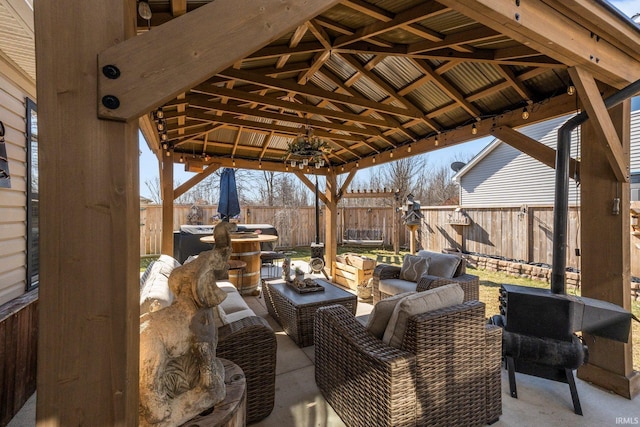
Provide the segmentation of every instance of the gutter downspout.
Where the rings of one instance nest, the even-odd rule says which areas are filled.
[[[565,283],[566,257],[567,245],[568,202],[569,192],[569,172],[571,141],[571,132],[588,119],[587,113],[583,111],[567,121],[558,131],[558,145],[556,157],[556,171],[555,175],[556,187],[554,206],[553,250],[551,284],[551,291],[555,294],[566,294]],[[611,108],[640,92],[640,79],[624,88],[615,94],[607,98],[604,102],[607,109]]]

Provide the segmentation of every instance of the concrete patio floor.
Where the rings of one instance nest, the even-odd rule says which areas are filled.
[[[507,426],[558,426],[569,427],[631,425],[640,425],[640,396],[633,400],[626,399],[577,379],[576,382],[584,416],[574,414],[568,385],[517,373],[518,399],[510,398],[506,371],[503,369],[502,388],[503,414],[494,426],[498,427]],[[322,396],[315,383],[314,374],[314,346],[299,348],[282,330],[280,326],[267,312],[264,298],[250,296],[245,299],[256,314],[267,319],[277,335],[276,398],[273,412],[261,422],[251,425],[258,427],[287,427],[291,426],[312,427],[339,427],[345,425]],[[35,427],[35,394],[7,426],[12,427]],[[368,314],[372,308],[371,304],[358,302],[357,315]]]

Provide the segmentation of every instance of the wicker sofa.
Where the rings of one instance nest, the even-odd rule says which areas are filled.
[[[256,316],[232,283],[219,278],[216,285],[227,293],[227,298],[220,304],[225,319],[219,319],[217,313],[215,321],[219,322],[218,333],[217,357],[231,360],[243,370],[247,386],[247,402],[246,417],[247,423],[253,423],[263,419],[269,415],[273,409],[275,396],[276,340],[275,332],[264,318]],[[141,315],[150,310],[151,306],[165,307],[172,303],[173,297],[168,287],[168,278],[172,270],[181,264],[168,255],[163,255],[149,267],[141,277]]]
[[[501,392],[501,328],[485,324],[484,304],[476,300],[409,317],[406,330],[400,348],[391,347],[374,336],[344,307],[336,305],[321,308],[317,311],[315,323],[315,375],[317,385],[328,402],[348,426],[475,426],[496,422],[502,413]]]
[[[411,291],[422,291],[457,282],[463,289],[465,296],[465,301],[479,300],[479,279],[476,275],[466,274],[466,260],[459,254],[446,254],[420,250],[417,255],[423,257],[430,258],[431,264],[427,273],[415,282],[400,279],[401,267],[387,264],[378,264],[374,269],[372,285],[373,300],[374,304],[383,299],[399,293]],[[451,274],[443,276],[430,273],[433,271],[439,273],[450,270]]]

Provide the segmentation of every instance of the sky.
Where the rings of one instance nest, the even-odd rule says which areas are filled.
[[[429,153],[429,164],[435,167],[438,167],[444,164],[449,165],[454,158],[470,158],[476,155],[492,141],[493,137],[485,137],[469,142],[451,147],[443,148],[434,152]],[[148,181],[154,181],[158,176],[159,171],[157,159],[148,147],[146,142],[140,133],[139,136],[140,160],[140,192],[141,196],[150,197],[150,193],[145,183]],[[610,3],[626,15],[631,17],[640,12],[640,0],[609,0]],[[178,182],[183,183],[193,176],[193,173],[185,172],[183,164],[174,164],[174,180]],[[355,180],[361,180],[366,174],[375,173],[375,167],[358,173]],[[633,104],[633,109],[640,108],[640,98],[635,98]]]

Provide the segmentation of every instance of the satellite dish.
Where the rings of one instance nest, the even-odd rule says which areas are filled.
[[[455,172],[459,172],[466,164],[462,162],[456,161],[451,164],[451,169]]]

